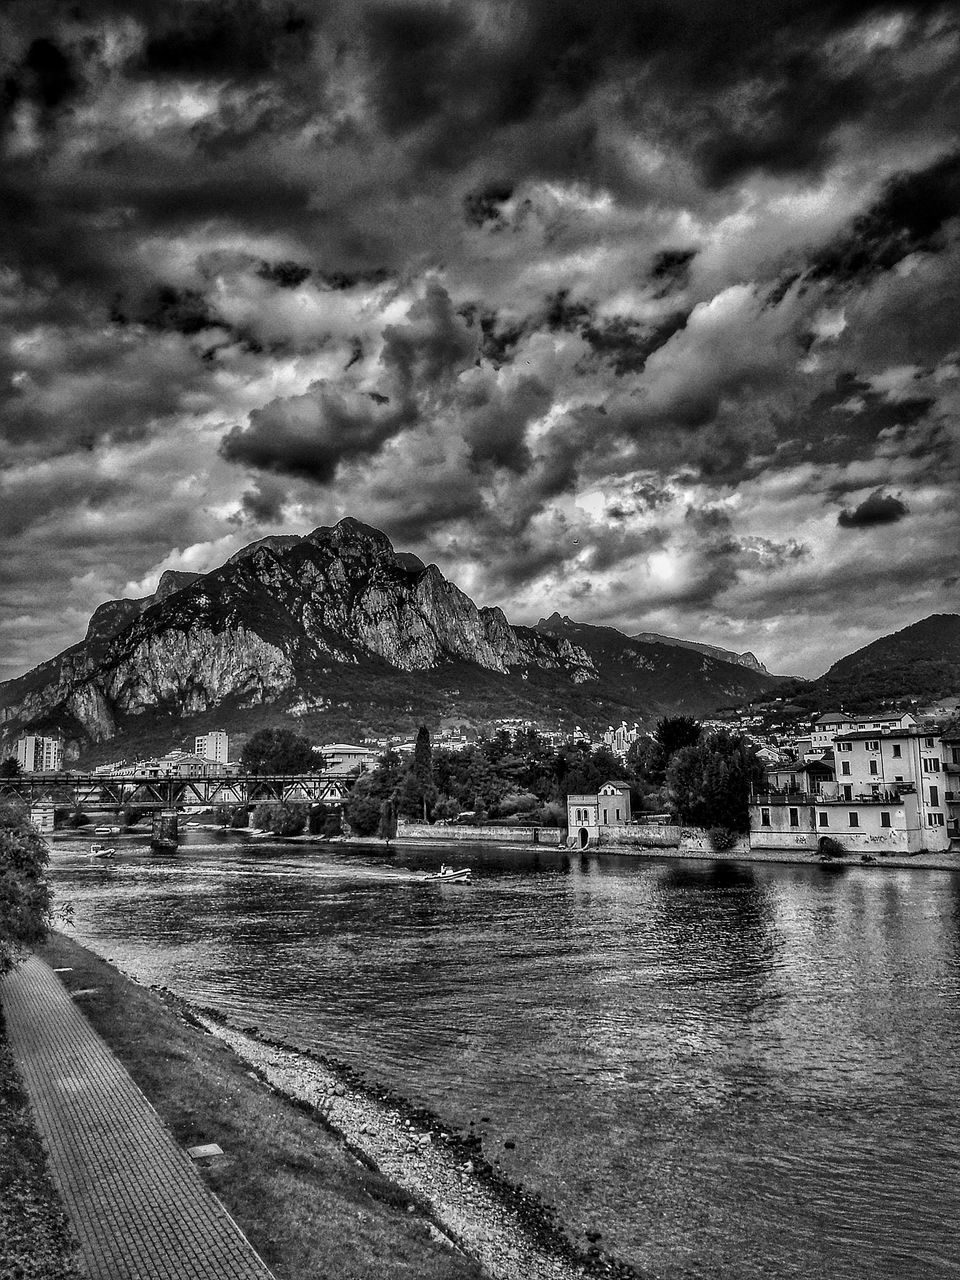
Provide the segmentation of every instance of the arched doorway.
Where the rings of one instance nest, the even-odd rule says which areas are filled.
[[[579,846],[582,850],[587,847],[589,840],[589,835],[588,831],[585,827],[581,827],[578,834]]]

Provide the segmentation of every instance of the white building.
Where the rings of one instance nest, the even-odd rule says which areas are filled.
[[[338,743],[319,746],[313,749],[323,758],[322,766],[324,773],[336,776],[348,776],[356,770],[363,772],[376,768],[382,753],[369,747]]]
[[[23,773],[44,772],[58,772],[62,769],[63,751],[63,740],[37,735],[25,735],[19,739],[16,745],[16,758]]]
[[[813,722],[811,730],[811,753],[819,754],[832,748],[834,739],[840,734],[860,731],[901,729],[915,726],[917,722],[912,713],[891,711],[857,715],[844,712],[830,712],[822,715]]]
[[[752,847],[816,850],[822,837],[833,837],[849,852],[889,854],[945,851],[949,846],[949,796],[944,741],[936,732],[917,727],[913,717],[907,714],[908,725],[890,723],[838,733],[833,738],[835,781],[821,781],[816,790],[795,791],[770,788],[754,797],[750,812]]]
[[[572,793],[567,795],[567,827],[570,837],[576,838],[581,847],[585,847],[591,840],[596,841],[603,831],[628,825],[631,821],[631,801],[629,784],[621,781],[608,781],[602,785],[597,794],[578,794]]]
[[[195,739],[194,754],[200,758],[222,764],[226,764],[229,758],[229,738],[227,733],[223,731],[213,731],[204,735],[198,735]]]
[[[603,735],[603,743],[618,755],[625,757],[631,745],[639,737],[639,727],[636,723],[629,729],[626,722],[622,721],[619,727],[615,729],[611,726]]]

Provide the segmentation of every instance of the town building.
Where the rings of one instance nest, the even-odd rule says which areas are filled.
[[[198,735],[195,739],[194,754],[203,759],[225,765],[229,759],[229,737],[226,732],[218,730],[202,735]]]
[[[603,743],[619,756],[625,757],[632,743],[636,741],[639,735],[639,726],[635,723],[630,729],[623,720],[618,728],[609,727],[603,735]]]
[[[381,753],[369,747],[338,743],[317,746],[313,749],[322,757],[322,769],[325,774],[342,777],[349,776],[357,770],[362,773],[377,767]]]
[[[608,781],[601,786],[596,794],[567,794],[567,830],[584,848],[591,840],[596,841],[605,831],[626,826],[631,822],[631,802],[629,785],[621,781]]]
[[[839,734],[859,731],[908,728],[916,726],[916,718],[909,712],[890,711],[856,715],[840,711],[826,713],[815,719],[811,727],[811,751],[815,753],[822,752],[832,748],[834,738]]]
[[[22,772],[26,773],[43,772],[58,772],[62,770],[63,754],[63,739],[36,735],[24,735],[16,743],[16,758]]]
[[[751,846],[762,848],[816,849],[824,837],[831,837],[851,853],[906,854],[943,851],[949,847],[949,805],[944,741],[937,732],[918,726],[913,716],[907,714],[865,720],[868,727],[836,732],[832,740],[834,779],[827,777],[828,762],[806,762],[792,771],[768,770],[765,787],[754,796],[750,810]]]

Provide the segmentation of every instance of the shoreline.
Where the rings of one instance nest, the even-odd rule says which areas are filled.
[[[654,860],[796,865],[832,868],[853,867],[869,870],[917,870],[960,871],[960,849],[910,855],[877,854],[875,863],[862,863],[859,853],[823,861],[815,852],[758,848],[731,853],[708,850],[679,850],[671,847],[594,845],[584,849],[562,845],[539,845],[479,837],[473,840],[449,841],[449,849],[483,846],[509,852],[543,852],[592,857],[613,857]],[[388,852],[395,849],[427,849],[445,844],[442,838],[415,839],[347,836],[328,837],[306,834],[285,837],[273,836],[254,828],[227,829],[211,826],[210,831],[239,844],[250,838],[254,849],[258,844],[287,846],[364,847]],[[182,845],[172,854],[157,854],[169,857],[182,850],[210,851],[220,847],[221,839],[210,843]],[[74,839],[79,832],[59,830],[45,837],[55,843],[65,838]],[[147,833],[132,831],[124,834],[144,839]]]
[[[275,1091],[314,1112],[343,1139],[350,1153],[400,1187],[426,1210],[433,1223],[452,1244],[480,1264],[493,1280],[577,1280],[591,1276],[638,1280],[642,1274],[628,1262],[602,1252],[596,1244],[580,1251],[558,1222],[553,1208],[500,1173],[482,1154],[479,1135],[462,1136],[429,1110],[418,1108],[388,1088],[371,1083],[347,1065],[329,1057],[298,1050],[260,1035],[255,1028],[236,1029],[219,1012],[182,1003],[208,1032],[222,1040]]]
[[[122,990],[126,984],[175,1013],[182,1032],[217,1044],[238,1063],[237,1072],[250,1078],[269,1096],[296,1109],[328,1133],[348,1159],[395,1189],[393,1199],[412,1223],[419,1220],[437,1245],[461,1255],[465,1263],[481,1267],[488,1280],[583,1280],[588,1277],[640,1280],[641,1273],[629,1263],[602,1252],[595,1240],[582,1250],[563,1228],[551,1206],[501,1173],[483,1154],[480,1133],[464,1132],[337,1059],[270,1040],[253,1027],[235,1028],[220,1011],[195,1005],[163,986],[143,983],[65,929],[51,938],[63,940],[67,947],[80,948],[115,975],[115,984]]]

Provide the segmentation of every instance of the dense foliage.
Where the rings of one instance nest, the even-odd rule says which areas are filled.
[[[253,811],[250,824],[255,828],[270,832],[275,835],[285,837],[300,835],[305,831],[308,819],[308,807],[301,803],[260,803]]]
[[[318,771],[322,766],[322,758],[314,749],[310,740],[287,729],[265,728],[251,735],[241,751],[241,766],[245,772],[255,774],[292,774]]]
[[[758,768],[753,750],[740,737],[720,733],[703,739],[699,722],[685,716],[660,720],[654,737],[637,740],[624,760],[605,746],[594,748],[582,740],[553,748],[534,729],[513,734],[503,731],[458,750],[432,749],[427,729],[421,728],[412,760],[405,762],[396,752],[387,751],[376,769],[359,777],[347,801],[344,816],[354,834],[369,837],[384,831],[385,818],[396,816],[421,820],[565,826],[567,794],[596,792],[605,781],[627,781],[634,813],[670,811],[687,824],[745,831],[749,786]]]
[[[24,809],[19,804],[9,802],[0,804],[0,973],[7,971],[13,964],[20,949],[44,941],[52,921],[52,894],[44,873],[49,858],[44,842],[30,822]]]
[[[741,735],[719,731],[681,748],[671,756],[667,769],[667,784],[671,810],[685,825],[725,828],[735,832],[747,832],[749,828],[749,796],[751,783],[760,779],[762,772],[754,749]]]

